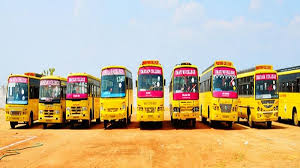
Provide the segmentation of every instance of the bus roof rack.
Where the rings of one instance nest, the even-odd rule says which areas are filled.
[[[256,68],[254,66],[253,68],[249,68],[244,70],[238,71],[237,74],[240,74],[250,72],[255,71]]]
[[[205,72],[214,66],[214,62],[212,65],[207,68],[203,71],[201,72],[204,73]]]
[[[282,69],[278,69],[277,72],[282,72],[295,70],[299,70],[300,68],[300,66],[296,66],[292,67],[284,68]]]
[[[191,63],[189,62],[183,62],[179,65],[191,65]]]

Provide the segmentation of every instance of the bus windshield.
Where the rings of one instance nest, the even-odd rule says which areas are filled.
[[[269,99],[278,98],[277,78],[277,75],[275,74],[257,74],[256,76],[255,91],[256,99]]]
[[[236,70],[232,68],[222,67],[216,67],[218,68],[214,68],[213,75],[213,96],[217,98],[237,98],[237,92],[236,85],[237,83]]]
[[[61,96],[61,92],[60,81],[58,80],[41,80],[40,85],[40,92],[39,99],[40,97],[40,102],[55,102],[59,103],[60,101]]]
[[[23,105],[28,104],[28,78],[22,77],[11,77],[8,82],[8,86],[6,103],[9,104],[18,104]]]
[[[174,71],[173,88],[173,94],[174,100],[195,100],[199,98],[198,89],[198,82],[197,69],[193,68],[179,68]]]
[[[157,67],[144,67],[139,69],[138,82],[138,97],[141,98],[159,98],[163,97],[163,82],[162,69]]]
[[[67,96],[66,94],[67,99],[86,99],[88,98],[87,89],[87,81],[88,83],[87,77],[83,76],[71,76],[73,77],[68,77],[67,90]]]
[[[110,69],[106,69],[102,71],[101,84],[101,97],[104,98],[110,98],[125,97],[126,93],[125,95],[125,73],[124,69],[116,68],[112,68]]]

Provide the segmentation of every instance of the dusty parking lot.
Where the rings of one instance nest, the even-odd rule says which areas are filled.
[[[103,130],[103,123],[98,125],[94,125],[89,129],[83,129],[79,128],[71,130],[68,126],[62,129],[53,127],[43,131],[42,125],[35,124],[34,128],[28,129],[21,127],[13,130],[9,128],[9,123],[4,121],[4,114],[2,110],[0,113],[0,150],[0,155],[4,154],[6,149],[12,149],[25,147],[39,143],[43,143],[43,146],[24,150],[18,155],[6,157],[0,160],[0,167],[112,167],[189,167],[300,167],[300,154],[299,150],[300,144],[300,127],[296,127],[288,124],[274,123],[272,129],[268,129],[263,125],[259,125],[258,128],[251,129],[247,126],[242,124],[235,124],[232,129],[226,129],[224,125],[220,125],[216,128],[211,128],[199,121],[198,120],[196,129],[174,129],[171,125],[169,121],[164,122],[163,129],[155,130],[148,129],[140,130],[139,125],[135,120],[127,129],[120,128],[109,130]],[[165,119],[169,120],[168,112]],[[14,144],[9,147],[6,146]]]

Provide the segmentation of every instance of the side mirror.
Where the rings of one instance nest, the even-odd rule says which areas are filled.
[[[137,80],[135,81],[136,89],[138,87],[137,84],[138,86]]]
[[[164,79],[164,87],[166,84],[166,79]]]

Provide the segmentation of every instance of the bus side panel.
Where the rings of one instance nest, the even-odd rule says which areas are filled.
[[[36,120],[38,120],[38,115],[39,103],[39,99],[29,99],[28,102],[28,108],[27,113],[29,118],[31,111],[33,114],[33,118],[34,122]]]
[[[202,107],[202,116],[206,118],[208,118],[208,109],[212,107],[210,107],[210,102],[212,99],[212,97],[211,92],[202,92],[204,93],[200,93],[200,111]]]
[[[95,97],[94,100],[94,114],[93,119],[99,119],[100,117],[100,98],[99,97]]]

